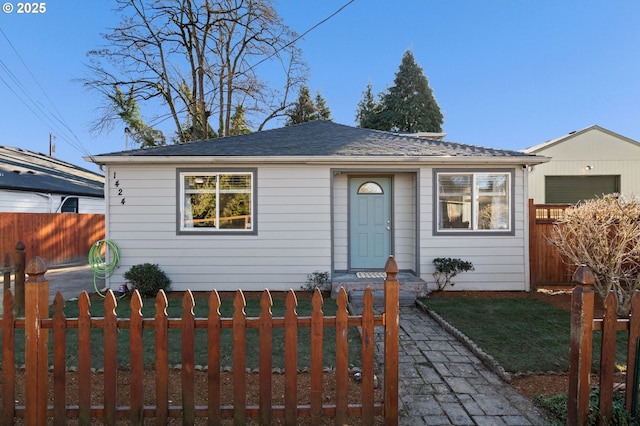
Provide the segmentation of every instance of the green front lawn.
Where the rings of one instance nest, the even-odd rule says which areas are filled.
[[[568,372],[568,364],[570,329],[570,312],[533,298],[471,299],[462,297],[456,298],[448,298],[444,299],[430,298],[421,299],[423,303],[467,336],[485,352],[493,357],[507,372],[542,372],[551,371]],[[626,352],[627,336],[622,332],[618,332],[616,358],[619,365],[626,365]],[[596,371],[600,352],[600,332],[594,332],[593,366]]]
[[[258,329],[246,329],[246,362],[247,368],[257,368],[259,363],[258,336]],[[310,328],[298,328],[298,368],[310,367]],[[335,366],[335,328],[327,326],[324,330],[323,361],[324,366]],[[283,329],[273,327],[273,368],[284,368],[284,336]],[[100,369],[103,365],[103,331],[99,329],[92,329],[92,366]],[[169,329],[169,365],[181,364],[181,344],[180,331],[176,329]],[[207,365],[207,352],[206,329],[196,329],[195,359],[196,365]],[[226,328],[221,331],[221,363],[223,367],[232,365],[232,338],[231,329]],[[117,342],[118,350],[118,364],[127,366],[129,357],[129,330],[119,329]],[[77,329],[67,329],[67,366],[76,366],[78,361]],[[144,364],[150,366],[154,365],[154,331],[146,328],[143,333],[144,349]],[[360,365],[360,340],[356,329],[352,328],[349,335],[349,364]],[[24,329],[15,329],[16,365],[24,364]],[[167,312],[169,318],[180,318],[182,314],[182,298],[169,298]],[[195,318],[207,318],[209,310],[207,299],[196,298],[194,310]],[[258,317],[260,310],[260,299],[247,297],[245,311],[248,317]],[[298,298],[297,314],[301,317],[310,316],[312,308],[310,298]],[[232,298],[222,298],[220,311],[222,318],[232,318],[234,310]],[[285,300],[274,295],[273,299],[272,314],[274,318],[284,316],[285,308]],[[119,318],[128,318],[131,312],[128,299],[118,300],[116,313]],[[102,299],[93,299],[91,303],[90,312],[92,317],[104,317],[104,308]],[[152,318],[155,314],[154,299],[144,299],[142,313],[145,318]],[[76,318],[79,312],[77,301],[66,301],[65,306],[65,314],[67,318]],[[335,316],[337,308],[336,301],[331,299],[325,299],[322,308],[325,316]],[[50,355],[52,352],[52,336],[49,342]]]

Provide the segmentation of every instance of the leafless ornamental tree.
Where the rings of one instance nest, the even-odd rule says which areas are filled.
[[[257,130],[261,130],[269,120],[283,116],[294,100],[299,86],[306,80],[307,68],[301,59],[301,52],[295,45],[297,35],[285,25],[272,6],[272,0],[116,0],[121,21],[118,27],[103,35],[106,42],[106,48],[89,51],[89,76],[81,81],[88,87],[102,94],[105,102],[101,116],[96,123],[96,130],[108,130],[119,120],[127,121],[113,99],[116,88],[133,95],[130,101],[140,104],[142,110],[151,105],[164,111],[152,118],[156,124],[170,117],[175,126],[177,143],[230,134],[232,118],[236,108],[242,107],[244,114],[256,123]],[[264,67],[280,70],[282,75],[278,82],[265,83],[258,77],[258,71]],[[218,129],[212,129],[209,121],[212,116],[218,118]]]
[[[550,242],[559,249],[562,255],[575,265],[586,265],[593,271],[595,278],[595,289],[603,299],[610,291],[614,291],[617,297],[619,315],[627,315],[630,308],[631,297],[634,291],[640,288],[640,202],[637,198],[625,199],[615,194],[610,194],[597,199],[589,200],[565,211],[565,216],[556,223],[550,237]]]

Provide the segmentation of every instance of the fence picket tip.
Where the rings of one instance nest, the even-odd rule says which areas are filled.
[[[188,290],[184,292],[184,295],[182,299],[182,306],[184,311],[187,311],[193,313],[193,309],[195,305],[195,302],[194,297],[192,292],[188,288]]]
[[[220,299],[220,297],[218,291],[214,289],[209,295],[208,304],[210,311],[215,313],[219,315],[220,313],[219,308],[221,304]]]
[[[87,291],[83,290],[80,294],[78,300],[78,309],[79,307],[81,313],[88,313],[88,310],[91,305],[90,297]]]
[[[129,305],[133,314],[134,310],[138,315],[142,315],[140,311],[143,305],[143,302],[139,292],[136,288],[132,293],[131,296]]]
[[[168,302],[166,294],[164,290],[160,289],[156,295],[154,305],[155,303],[156,311],[163,310],[161,311],[166,311],[166,307],[168,306]]]
[[[242,290],[238,289],[236,292],[233,303],[234,309],[240,312],[244,315],[244,309],[246,305],[246,300],[244,294]]]
[[[61,292],[61,290],[57,290],[55,295],[54,298],[54,304],[56,300],[61,299],[63,303],[64,301],[64,297]]]
[[[260,301],[261,309],[270,311],[268,312],[270,313],[271,311],[271,306],[273,305],[272,298],[271,294],[268,289],[264,289],[262,293]]]

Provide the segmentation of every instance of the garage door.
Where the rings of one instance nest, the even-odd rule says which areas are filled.
[[[620,175],[603,175],[599,176],[545,176],[545,203],[550,204],[574,204],[580,201],[600,197],[605,194],[620,192]]]

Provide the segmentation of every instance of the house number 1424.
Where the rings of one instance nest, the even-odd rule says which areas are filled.
[[[118,197],[122,197],[120,200],[120,204],[125,205],[126,201],[125,202],[125,198],[123,195],[123,190],[124,189],[120,188],[120,183],[118,179],[117,178],[117,174],[115,171],[113,174],[113,178],[115,181],[114,185],[116,188]]]

